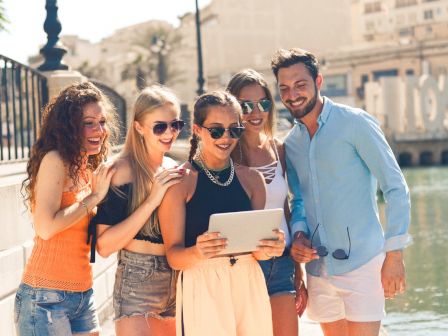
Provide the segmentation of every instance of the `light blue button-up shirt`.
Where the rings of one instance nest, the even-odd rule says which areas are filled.
[[[326,274],[331,275],[339,275],[358,268],[383,251],[402,249],[411,242],[411,236],[407,233],[410,220],[410,197],[407,185],[394,156],[376,120],[363,110],[335,103],[324,96],[324,107],[318,118],[318,129],[312,140],[305,125],[297,121],[285,140],[288,185],[292,194],[291,205],[292,216],[291,221],[292,232],[304,231],[310,239],[317,226],[312,244],[314,248],[320,245],[327,247],[329,254],[306,264],[307,272],[315,276]],[[379,219],[376,196],[377,180],[383,193],[386,204],[386,215],[387,223],[384,233]],[[350,244],[348,235],[350,235],[351,247],[349,258],[345,260],[336,260],[331,254],[337,249],[342,249],[348,254]]]

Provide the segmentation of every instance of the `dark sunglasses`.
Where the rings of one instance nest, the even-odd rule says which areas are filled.
[[[348,226],[347,228],[347,232],[349,244],[349,249],[348,254],[342,249],[336,249],[332,254],[333,258],[337,259],[338,260],[345,260],[349,258],[351,249],[351,243],[349,231]],[[320,245],[322,246],[315,247],[317,253],[319,257],[324,257],[328,255],[328,249],[324,246]],[[316,232],[320,224],[319,222],[318,224],[312,235],[311,240],[311,248],[313,248],[313,239]]]
[[[272,101],[266,98],[260,100],[256,102],[250,101],[240,101],[240,106],[241,104],[243,114],[248,114],[253,112],[255,108],[255,106],[257,106],[260,112],[270,112],[272,108]]]
[[[230,137],[232,138],[239,139],[244,131],[245,129],[244,127],[240,126],[235,126],[227,128],[221,127],[220,126],[216,127],[210,127],[200,126],[203,128],[207,129],[213,139],[218,139],[222,137],[224,135],[225,131],[229,131]]]
[[[174,120],[168,123],[169,122],[158,122],[154,124],[153,129],[153,133],[156,135],[161,135],[165,133],[169,126],[172,132],[180,132],[185,125],[185,121],[178,119],[180,120]]]

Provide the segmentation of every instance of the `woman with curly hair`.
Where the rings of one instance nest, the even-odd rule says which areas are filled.
[[[15,298],[15,322],[19,336],[34,335],[68,335],[81,333],[91,335],[98,335],[99,323],[95,307],[92,288],[93,279],[89,258],[90,248],[86,240],[88,224],[94,208],[106,195],[114,170],[104,163],[109,147],[109,138],[114,129],[115,117],[110,103],[97,87],[90,83],[73,84],[66,88],[45,107],[40,134],[32,149],[27,168],[28,177],[23,183],[34,221],[35,236],[33,249],[27,264]]]

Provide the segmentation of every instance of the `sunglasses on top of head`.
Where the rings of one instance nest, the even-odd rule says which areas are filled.
[[[222,137],[224,135],[225,131],[228,131],[231,138],[238,139],[240,138],[245,129],[244,127],[240,126],[234,126],[227,128],[221,127],[223,126],[210,127],[200,126],[203,128],[207,129],[213,139],[218,139]]]
[[[255,108],[255,106],[257,106],[260,112],[270,112],[272,108],[272,103],[270,99],[265,98],[258,101],[240,101],[240,106],[241,104],[243,114],[249,114],[253,112]]]
[[[156,135],[161,135],[165,133],[169,126],[173,133],[176,132],[180,132],[185,125],[185,121],[179,119],[178,120],[174,120],[170,122],[158,122],[154,124],[153,129],[153,133]]]

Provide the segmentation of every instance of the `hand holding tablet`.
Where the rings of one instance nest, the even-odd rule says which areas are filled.
[[[280,225],[284,210],[280,208],[276,209],[270,209],[247,211],[215,214],[211,215],[209,222],[209,232],[219,232],[222,238],[227,238],[228,245],[225,249],[218,253],[218,255],[229,254],[233,254],[256,251],[260,244],[260,240],[268,240],[263,245],[263,249],[267,250],[271,249],[270,245],[275,246],[276,244],[275,240],[278,240],[278,236],[274,230],[278,230]],[[272,247],[273,251],[278,248]],[[266,253],[269,257],[274,255],[269,255]]]

